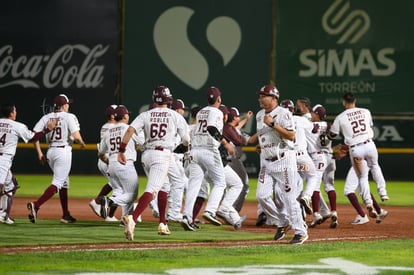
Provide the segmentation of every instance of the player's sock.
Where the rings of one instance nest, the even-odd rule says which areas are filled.
[[[66,188],[61,188],[59,191],[60,202],[61,204],[63,215],[64,216],[69,216],[68,203],[68,189]]]
[[[370,192],[373,203],[374,209],[375,209],[377,213],[381,213],[381,208],[375,199],[372,193],[371,194]]]
[[[108,183],[104,185],[101,189],[101,190],[98,195],[95,199],[95,202],[99,204],[100,204],[100,199],[98,199],[102,196],[105,196],[109,194],[112,190],[112,188]]]
[[[320,196],[320,192],[316,191],[314,191],[312,195],[312,206],[313,212],[319,212]]]
[[[193,221],[195,220],[199,213],[202,207],[205,200],[205,199],[201,197],[197,197],[194,205],[193,212]]]
[[[41,205],[45,203],[47,201],[52,197],[53,197],[56,192],[57,194],[57,190],[58,191],[56,186],[52,185],[50,185],[44,192],[40,198],[35,202],[34,201],[34,205],[35,209],[39,209]]]
[[[352,205],[356,210],[361,217],[364,217],[365,215],[365,213],[360,205],[356,196],[355,193],[351,193],[347,195],[347,196]]]
[[[332,190],[327,193],[330,204],[331,211],[336,211],[336,194],[335,190]]]
[[[144,192],[141,196],[138,201],[138,204],[133,213],[133,220],[136,222],[138,218],[138,216],[142,214],[152,200],[153,199],[153,195],[152,194],[148,192]]]
[[[166,224],[166,210],[168,197],[168,193],[167,193],[163,191],[159,191],[158,194],[158,207],[160,219],[160,223]]]

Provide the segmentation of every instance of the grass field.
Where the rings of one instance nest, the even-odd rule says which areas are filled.
[[[218,243],[224,241],[238,241],[245,240],[258,241],[271,240],[274,234],[259,234],[244,232],[235,232],[222,227],[204,225],[202,232],[189,233],[180,229],[180,224],[170,224],[170,228],[175,234],[164,238],[154,233],[155,223],[139,223],[140,241],[129,246],[127,241],[121,239],[122,229],[114,225],[97,221],[80,221],[74,224],[62,225],[53,220],[40,220],[35,226],[24,219],[17,219],[13,226],[0,224],[0,248],[21,247],[37,247],[50,246],[50,251],[6,253],[0,254],[0,274],[50,274],[103,273],[170,274],[321,274],[414,274],[414,239],[365,241],[361,242],[309,242],[302,246],[280,245],[245,245],[237,247],[214,246],[210,247],[198,247],[199,242]],[[70,197],[89,198],[94,197],[104,182],[103,176],[71,176]],[[413,206],[414,182],[388,182],[388,189],[391,200],[387,205],[404,206]],[[20,187],[18,197],[28,197],[39,196],[49,184],[51,176],[18,175]],[[54,247],[65,245],[80,245],[87,245],[89,249],[73,251],[69,248],[64,251],[52,251]],[[338,203],[349,203],[341,193],[343,189],[343,181],[338,180],[336,184],[338,192]],[[251,179],[251,190],[247,200],[254,200],[256,181]],[[99,245],[106,244],[123,244],[119,249],[102,249]],[[167,243],[164,248],[150,249],[150,243]],[[145,185],[145,178],[140,178],[141,192]],[[172,244],[178,243],[194,244],[181,247]]]

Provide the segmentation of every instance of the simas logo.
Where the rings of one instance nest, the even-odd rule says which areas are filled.
[[[182,6],[177,6],[169,9],[160,15],[155,24],[153,34],[155,47],[161,59],[168,68],[173,74],[187,85],[194,89],[199,89],[206,83],[209,73],[209,66],[207,60],[200,51],[195,48],[190,41],[187,31],[189,22],[194,13],[192,9]],[[224,67],[230,62],[237,52],[240,46],[242,34],[239,24],[232,18],[225,16],[221,16],[212,20],[208,25],[206,31],[206,36],[208,41],[211,45],[221,56],[223,60]]]
[[[97,87],[102,83],[105,66],[96,64],[98,59],[104,55],[109,47],[98,44],[91,48],[80,44],[73,45],[65,45],[58,49],[52,55],[37,55],[29,56],[23,55],[16,57],[13,56],[13,45],[6,45],[0,48],[0,88],[4,88],[10,86],[19,85],[25,88],[53,88],[59,86],[63,88],[67,88],[74,85],[77,88],[93,88]],[[74,64],[75,59],[77,64]],[[4,82],[5,79],[9,79]]]
[[[335,48],[327,49],[306,49],[301,52],[299,56],[299,61],[302,66],[299,72],[299,77],[358,77],[363,74],[367,73],[376,77],[386,77],[392,75],[396,70],[396,63],[394,60],[395,49],[390,47],[374,50],[367,48],[344,47],[341,45],[354,45],[361,40],[371,27],[371,21],[369,15],[363,10],[357,9],[351,10],[351,0],[334,0],[322,16],[322,26],[326,33],[332,36],[338,37]],[[355,92],[375,92],[375,82],[349,81],[351,82],[319,82],[321,93],[332,92],[342,92],[345,90],[351,90]],[[374,41],[367,41],[375,45]]]

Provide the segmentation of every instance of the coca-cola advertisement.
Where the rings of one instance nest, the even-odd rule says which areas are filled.
[[[116,104],[118,99],[120,58],[120,12],[119,1],[107,0],[67,0],[45,1],[22,0],[20,1],[5,1],[0,11],[0,103],[11,102],[15,104],[17,109],[17,120],[25,124],[31,129],[43,114],[51,111],[54,97],[62,93],[74,100],[69,111],[75,114],[79,120],[82,134],[86,143],[94,144],[99,141],[99,129],[105,121],[105,108],[111,104]],[[17,156],[22,154],[29,150],[20,150]]]

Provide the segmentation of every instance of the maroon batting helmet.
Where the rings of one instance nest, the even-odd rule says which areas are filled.
[[[294,104],[292,100],[284,100],[280,103],[281,107],[288,109],[291,112],[292,114],[295,108]]]
[[[158,86],[153,92],[152,98],[154,103],[159,104],[170,104],[172,100],[172,95],[168,87],[164,86]]]

